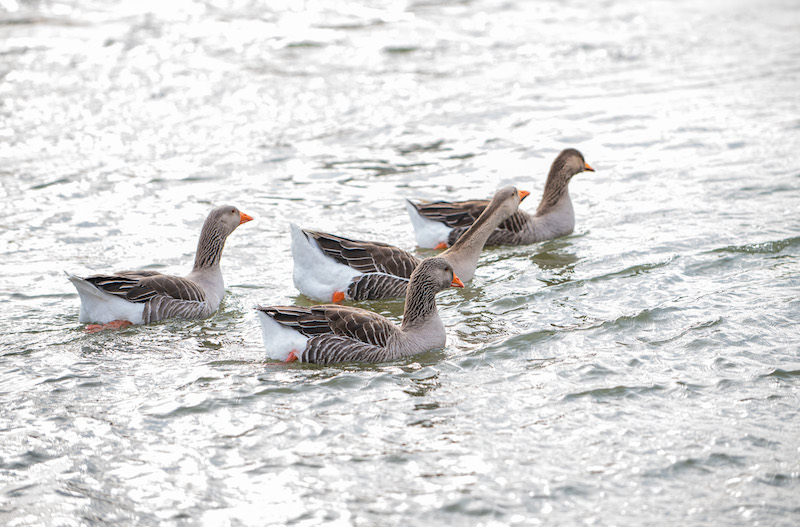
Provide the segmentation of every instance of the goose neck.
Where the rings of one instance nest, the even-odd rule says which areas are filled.
[[[213,268],[219,266],[223,249],[227,236],[221,228],[206,224],[203,228],[198,243],[195,257],[194,270]]]

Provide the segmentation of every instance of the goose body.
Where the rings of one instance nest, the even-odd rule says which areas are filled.
[[[411,253],[385,243],[353,240],[335,235],[311,230],[303,230],[292,223],[292,250],[294,262],[293,276],[295,285],[301,293],[310,298],[323,301],[358,300],[404,297],[412,273],[421,260]],[[479,220],[475,221],[457,244],[439,255],[452,265],[456,274],[464,281],[472,280],[479,256],[485,242],[497,226],[516,211],[520,202],[528,193],[509,186],[499,190],[483,210]]]
[[[429,258],[421,262],[412,274],[407,288],[403,319],[399,326],[379,314],[351,306],[321,305],[308,307],[292,306],[260,306],[256,308],[261,325],[263,341],[269,357],[278,360],[328,364],[340,362],[378,362],[392,360],[443,347],[446,341],[445,329],[436,309],[435,294],[450,286],[463,287],[463,283],[453,272],[452,266],[442,258]]]
[[[321,301],[336,302],[346,299],[353,300],[400,297],[404,296],[411,274],[420,261],[417,257],[398,248],[379,242],[361,242],[322,232],[300,229],[296,224],[291,224],[294,284],[301,293],[310,298]]]
[[[533,215],[519,210],[495,228],[488,238],[486,244],[524,245],[564,236],[573,232],[575,223],[574,211],[568,190],[569,181],[576,173],[595,170],[585,162],[582,154],[576,149],[569,148],[562,151],[552,163],[539,206]],[[438,201],[424,204],[406,203],[418,246],[425,248],[441,248],[454,245],[477,219],[489,203],[482,199],[457,202]]]
[[[67,272],[69,279],[77,289],[81,302],[79,319],[81,323],[94,322],[112,327],[120,327],[131,324],[145,324],[168,318],[206,318],[216,311],[224,295],[224,282],[220,267],[220,260],[225,241],[237,226],[253,219],[232,206],[221,206],[212,210],[203,225],[192,271],[186,276],[174,276],[148,270],[124,271],[82,278]],[[87,331],[98,331],[106,326],[87,326]]]

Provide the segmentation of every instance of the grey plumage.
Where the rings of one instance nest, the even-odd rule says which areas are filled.
[[[124,271],[111,275],[96,275],[84,279],[106,293],[118,296],[129,302],[143,304],[143,323],[148,323],[167,318],[205,318],[215,311],[206,301],[206,293],[197,283],[188,278],[166,275],[153,271]]]
[[[322,250],[337,261],[363,273],[384,273],[408,279],[413,271],[420,262],[418,258],[408,252],[388,244],[379,242],[365,242],[353,240],[332,234],[311,230],[303,229],[304,233],[315,240]]]
[[[354,278],[348,287],[347,292],[347,296],[353,300],[360,300],[377,299],[401,297],[405,295],[409,283],[409,279],[396,276],[384,273],[370,273]]]
[[[295,306],[258,306],[258,310],[279,324],[309,337],[303,350],[294,350],[301,361],[325,364],[349,361],[374,362],[391,360],[443,346],[445,342],[444,328],[439,317],[435,302],[435,295],[451,285],[464,286],[455,276],[451,264],[440,258],[430,258],[422,261],[412,273],[406,293],[406,300],[402,324],[398,326],[379,314],[355,307],[331,304],[307,307]]]
[[[204,318],[211,315],[218,307],[224,292],[224,284],[219,265],[226,239],[238,225],[253,219],[232,206],[221,206],[211,211],[204,223],[199,239],[192,271],[185,277],[168,275],[148,270],[124,271],[108,274],[91,276],[86,278],[70,277],[81,295],[81,322],[107,322],[130,316],[130,308],[114,313],[114,304],[103,300],[103,293],[128,303],[141,305],[141,323],[148,323],[167,318]],[[96,294],[89,290],[89,285],[97,289]]]
[[[562,151],[556,158],[551,166],[540,203],[535,214],[531,215],[521,210],[516,212],[498,226],[486,241],[487,245],[503,244],[512,245],[525,245],[570,234],[574,228],[574,214],[568,191],[568,183],[574,175],[581,172],[595,170],[586,163],[582,154],[577,149],[569,148]],[[440,201],[423,204],[409,203],[425,218],[442,223],[452,228],[449,234],[447,243],[452,246],[469,228],[478,218],[489,202],[482,200],[469,200],[458,202],[450,202]]]
[[[332,234],[309,230],[301,230],[306,237],[313,240],[328,257],[361,273],[352,278],[345,291],[348,299],[359,300],[401,297],[405,295],[409,278],[421,260],[411,253],[385,243],[353,240]],[[488,206],[484,206],[479,220],[465,230],[469,230],[460,243],[439,255],[453,266],[457,275],[464,280],[470,280],[475,270],[480,252],[487,238],[493,231],[496,226],[516,211],[526,192],[521,193],[511,186],[498,190]],[[301,264],[295,256],[296,269]]]

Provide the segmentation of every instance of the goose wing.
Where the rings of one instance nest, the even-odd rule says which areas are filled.
[[[144,303],[143,319],[146,323],[173,317],[188,318],[201,318],[209,314],[205,291],[196,283],[183,277],[165,275],[155,271],[125,271],[112,275],[99,275],[85,279],[104,292],[121,297],[132,303]]]
[[[203,302],[205,298],[205,293],[199,285],[192,281],[182,277],[166,275],[155,271],[125,271],[110,275],[97,275],[85,279],[106,293],[123,297],[130,302],[146,302],[160,296],[180,301],[195,302]]]
[[[530,216],[523,211],[517,211],[497,227],[495,228],[486,241],[486,245],[493,245],[512,244],[519,243],[519,238],[521,234],[525,229],[527,222],[530,222]],[[468,230],[471,225],[454,228],[448,236],[448,244],[451,246]]]
[[[348,296],[353,300],[362,300],[404,297],[409,283],[409,279],[390,274],[382,273],[370,273],[366,274],[362,274],[352,280],[347,289]]]
[[[325,305],[307,307],[299,306],[262,306],[258,308],[279,323],[311,338],[327,334],[350,338],[363,343],[382,347],[386,346],[390,336],[398,331],[398,327],[383,316],[366,310],[350,306]]]
[[[309,230],[302,231],[314,239],[322,250],[330,257],[343,264],[363,273],[386,273],[408,279],[420,260],[410,253],[389,244],[378,242],[357,241],[327,233]]]
[[[319,336],[309,340],[307,346],[302,355],[302,361],[319,364],[330,364],[344,362],[381,362],[397,358],[391,351],[384,347],[370,344],[348,337],[330,334]]]
[[[147,298],[139,298],[139,294],[130,295],[131,290],[137,287],[142,279],[155,277],[163,274],[156,271],[122,271],[114,274],[96,275],[85,278],[85,280],[104,292],[113,295],[122,297],[131,302],[145,302]]]
[[[441,222],[452,228],[463,227],[468,227],[474,223],[489,203],[489,201],[483,200],[468,200],[470,201],[452,202],[440,201],[428,203],[417,204],[413,204],[421,215],[431,220]]]

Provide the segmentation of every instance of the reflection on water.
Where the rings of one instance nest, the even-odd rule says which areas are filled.
[[[546,285],[551,286],[562,284],[571,280],[575,270],[576,265],[580,259],[575,253],[570,251],[567,245],[563,242],[560,240],[543,244],[542,250],[535,252],[530,258],[533,263],[543,272],[539,279]],[[560,248],[555,244],[562,245]]]
[[[8,525],[95,523],[142,525],[191,523],[253,525],[417,525],[646,524],[665,517],[692,524],[797,524],[797,422],[800,219],[796,156],[800,142],[798,83],[800,9],[792,3],[617,2],[598,9],[587,2],[290,2],[182,1],[165,3],[0,0],[0,192],[8,205],[0,210],[2,333],[6,338],[0,357],[0,518]],[[402,199],[466,199],[487,196],[508,183],[540,195],[552,158],[568,145],[580,149],[598,172],[576,177],[569,186],[577,217],[574,235],[528,247],[487,247],[472,283],[437,297],[449,338],[446,348],[392,364],[327,366],[274,364],[265,359],[254,304],[308,303],[292,286],[288,222],[360,239],[384,241],[429,257],[437,252],[417,250]],[[252,227],[229,238],[222,266],[228,293],[218,313],[202,321],[169,321],[114,333],[84,335],[78,322],[78,298],[63,274],[143,267],[184,274],[209,206],[232,202],[255,217]],[[358,304],[400,321],[401,300]]]

